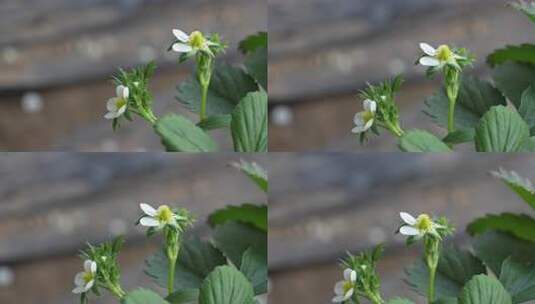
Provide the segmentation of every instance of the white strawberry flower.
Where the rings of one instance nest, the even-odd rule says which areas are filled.
[[[364,111],[358,112],[354,117],[354,121],[355,127],[352,129],[352,133],[361,133],[366,131],[371,128],[374,122],[376,110],[377,110],[377,104],[374,100],[367,99],[363,101],[363,105]]]
[[[457,54],[452,51],[448,45],[442,45],[435,49],[435,48],[430,45],[426,43],[420,43],[420,49],[426,54],[419,59],[419,63],[424,66],[441,68],[447,64],[451,64],[457,66],[457,60],[460,59],[466,59],[466,58]]]
[[[119,117],[125,113],[128,103],[129,92],[129,88],[122,85],[116,86],[116,97],[110,98],[106,105],[108,113],[106,113],[104,117],[107,119],[114,119]]]
[[[140,224],[147,227],[156,227],[160,229],[167,225],[177,226],[178,222],[176,221],[186,219],[185,217],[181,217],[176,214],[166,205],[161,205],[156,209],[149,205],[141,202],[140,207],[146,215],[140,219]]]
[[[427,234],[438,235],[437,228],[443,228],[445,227],[434,222],[429,215],[425,214],[421,214],[416,218],[408,213],[404,212],[400,212],[400,217],[405,223],[399,230],[400,233],[407,236],[411,236],[422,237]]]
[[[172,45],[172,49],[176,52],[181,53],[195,53],[198,51],[204,51],[213,56],[212,52],[209,47],[215,45],[215,43],[205,38],[202,32],[198,31],[192,31],[189,35],[181,30],[177,29],[173,29],[173,33],[178,41]]]
[[[91,260],[86,260],[84,263],[84,271],[77,273],[75,277],[74,282],[76,286],[72,291],[73,293],[78,294],[84,293],[88,291],[93,287],[95,282],[97,269],[97,263]]]
[[[332,300],[333,303],[340,303],[349,300],[353,296],[355,287],[355,283],[357,278],[357,272],[352,269],[348,268],[344,270],[343,275],[344,280],[340,281],[335,284],[334,291],[336,296]]]

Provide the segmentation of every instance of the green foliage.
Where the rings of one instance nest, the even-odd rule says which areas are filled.
[[[226,223],[230,221],[235,221],[247,224],[250,224],[257,228],[266,232],[267,233],[267,205],[260,205],[244,204],[239,206],[229,206],[223,209],[221,209],[211,214],[209,218],[209,221],[212,226],[220,225]]]
[[[511,5],[515,8],[523,13],[533,22],[535,22],[535,7],[532,2],[527,2],[523,0],[519,0],[518,2],[514,1]]]
[[[414,304],[414,302],[410,300],[403,298],[395,298],[388,301],[387,304]]]
[[[526,215],[520,215],[509,213],[503,213],[498,215],[489,215],[475,220],[468,225],[467,230],[471,235],[477,235],[489,231],[500,231],[509,233],[521,239],[533,242],[535,242],[535,219]]]
[[[255,51],[246,58],[245,64],[247,72],[266,90],[268,89],[267,82],[268,81],[267,68],[268,52],[267,48],[260,48]]]
[[[531,44],[524,44],[517,46],[513,46],[509,45],[502,49],[495,50],[494,52],[487,57],[487,61],[491,66],[495,66],[503,63],[508,61],[528,63],[535,64],[535,45]]]
[[[399,145],[401,150],[407,152],[450,152],[451,150],[446,144],[432,134],[422,130],[411,130],[404,134],[400,139]]]
[[[521,103],[519,109],[519,113],[528,125],[530,129],[530,134],[533,135],[535,130],[535,87],[530,85],[523,93],[521,99]]]
[[[231,123],[231,115],[229,114],[224,114],[220,115],[210,116],[204,120],[200,122],[196,125],[205,131],[216,129],[229,127]]]
[[[528,301],[535,300],[535,264],[524,264],[515,262],[512,258],[507,258],[503,263],[499,279],[507,291],[511,294],[513,303],[523,303]]]
[[[502,106],[495,106],[482,117],[475,130],[475,141],[476,151],[481,152],[517,152],[521,150],[529,138],[529,128],[517,112],[509,108]]]
[[[535,67],[531,65],[512,62],[507,62],[498,66],[493,69],[493,77],[496,87],[514,104],[516,108],[519,108],[521,103],[521,99],[523,92],[535,82]]]
[[[199,294],[199,290],[197,289],[184,289],[173,293],[166,298],[167,301],[171,304],[197,304],[198,302]]]
[[[267,277],[268,273],[267,266],[267,252],[262,250],[262,249],[250,247],[244,253],[242,258],[242,262],[240,266],[240,270],[248,279],[252,284],[254,288],[255,294],[262,294],[267,293]]]
[[[263,191],[267,194],[269,185],[268,180],[267,171],[256,163],[254,162],[247,162],[241,159],[240,162],[235,162],[231,163],[232,166],[238,169],[243,172]]]
[[[442,252],[438,264],[435,290],[437,299],[453,297],[457,297],[465,284],[475,275],[486,273],[485,267],[479,259],[469,252],[455,247],[447,247]],[[427,292],[429,277],[427,266],[423,260],[419,260],[406,269],[408,284],[418,293],[425,296]]]
[[[511,296],[497,279],[486,275],[477,275],[466,284],[459,298],[459,304],[512,304],[512,300]]]
[[[239,43],[239,50],[244,54],[252,53],[261,48],[268,48],[268,33],[266,32],[258,32],[257,34],[251,35],[247,37]]]
[[[474,140],[475,132],[476,131],[472,128],[468,129],[457,130],[448,134],[443,140],[444,143],[453,145],[471,142]]]
[[[254,303],[254,292],[251,284],[244,275],[235,268],[231,266],[219,266],[206,277],[200,289],[199,304],[235,304],[237,303],[250,304]]]
[[[242,152],[267,152],[268,135],[267,114],[267,109],[268,97],[266,93],[262,91],[257,91],[259,92],[250,93],[241,100],[232,113],[231,129],[234,146],[235,151]]]
[[[154,128],[156,132],[161,138],[163,144],[166,148],[167,151],[178,152],[211,152],[217,150],[217,146],[210,136],[185,117],[173,114],[170,114],[157,121]]]
[[[243,255],[247,249],[252,248],[258,249],[261,253],[267,252],[267,234],[264,232],[251,226],[237,222],[228,222],[224,224],[219,225],[214,228],[213,238],[214,244],[218,249],[222,251],[225,256],[231,260],[234,265],[241,265]]]
[[[493,171],[492,175],[502,181],[514,192],[525,202],[535,210],[535,191],[532,186],[530,181],[519,176],[516,172],[512,171],[507,171],[503,169],[498,170],[500,171]]]
[[[122,304],[148,304],[146,303],[155,304],[170,304],[159,295],[154,292],[150,290],[144,289],[137,289],[127,294],[123,299]]]

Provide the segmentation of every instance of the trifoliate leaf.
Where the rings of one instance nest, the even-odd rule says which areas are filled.
[[[247,224],[250,224],[257,228],[267,232],[267,221],[268,223],[267,215],[267,205],[262,205],[244,204],[240,206],[229,206],[223,209],[218,210],[211,214],[209,218],[209,221],[212,226],[220,225],[225,223],[229,221],[235,221]]]
[[[254,303],[254,293],[252,285],[242,273],[232,266],[219,266],[207,276],[200,289],[199,304],[238,304],[236,303],[250,304]]]
[[[256,92],[247,94],[240,102],[233,111],[232,116],[231,129],[234,146],[234,150],[238,152],[267,152],[268,133],[267,118],[267,111],[268,97],[265,91],[258,91]]]
[[[521,99],[521,103],[518,111],[521,116],[528,125],[530,129],[530,133],[533,134],[535,130],[535,87],[530,85],[523,93]]]
[[[217,150],[217,146],[210,136],[185,117],[173,114],[169,114],[158,120],[154,127],[157,134],[161,137],[162,143],[166,148],[167,151],[174,152],[212,152]]]
[[[517,109],[520,107],[522,94],[528,87],[535,83],[535,66],[528,64],[523,64],[511,62],[507,62],[498,66],[493,69],[493,77],[496,87],[514,104]]]
[[[435,287],[436,297],[438,299],[452,297],[456,297],[464,286],[474,275],[487,273],[481,261],[474,256],[469,252],[453,247],[447,247],[442,251],[437,270]],[[427,267],[423,260],[419,260],[407,269],[407,280],[413,289],[420,294],[426,296],[428,289],[428,283],[429,275]]]
[[[531,1],[527,2],[523,0],[519,0],[518,2],[512,2],[511,5],[515,8],[523,13],[533,22],[535,22],[535,7]]]
[[[231,260],[234,265],[241,265],[244,252],[251,247],[256,249],[261,253],[267,255],[267,233],[248,225],[236,222],[228,222],[224,224],[216,226],[212,237],[215,246],[224,253],[225,256]]]
[[[226,260],[222,253],[209,243],[201,241],[197,237],[184,241],[178,259],[175,276],[175,289],[180,290],[190,288],[198,288],[205,277],[217,266],[226,264]],[[168,260],[164,252],[160,251],[147,259],[146,262],[145,273],[151,277],[162,287],[167,288],[168,270]]]
[[[502,94],[488,82],[471,76],[464,76],[461,80],[461,84],[457,101],[456,101],[454,121],[456,129],[471,129],[475,127],[481,118],[492,106],[501,105],[506,105],[506,101]],[[425,101],[426,107],[425,113],[431,117],[435,123],[447,129],[449,108],[449,102],[444,88],[439,91]]]
[[[249,55],[245,61],[245,66],[249,74],[267,91],[267,54],[268,56],[267,48],[259,48]]]
[[[511,296],[497,279],[486,275],[477,275],[466,284],[459,298],[459,304],[512,304],[512,300]]]
[[[519,62],[530,63],[535,63],[535,45],[531,44],[521,44],[523,45],[513,46],[509,45],[502,49],[496,50],[486,58],[489,65],[494,66],[501,64],[507,61]]]
[[[229,114],[223,114],[225,115],[220,115],[210,116],[205,119],[197,124],[197,126],[206,131],[216,129],[229,127],[231,123],[231,115]]]
[[[260,48],[264,48],[267,49],[268,47],[268,33],[266,32],[258,32],[257,34],[251,35],[247,37],[239,43],[239,50],[243,52],[244,54],[256,52],[255,51]]]
[[[521,150],[525,142],[529,137],[529,127],[515,110],[501,106],[495,106],[483,116],[476,128],[474,140],[475,142],[476,151],[481,152],[517,152]]]
[[[523,178],[514,171],[507,171],[503,169],[498,170],[500,171],[493,171],[492,174],[495,177],[501,180],[522,199],[530,206],[535,210],[535,190],[531,183],[528,179]]]
[[[266,252],[262,252],[262,251],[252,247],[249,247],[244,253],[242,258],[242,262],[240,266],[240,270],[248,279],[252,284],[256,295],[263,294],[267,292],[267,257]]]
[[[231,165],[245,173],[261,190],[267,193],[269,185],[268,184],[268,180],[267,171],[256,163],[254,162],[247,162],[241,159],[240,162],[235,162],[231,163]]]
[[[222,115],[232,113],[236,105],[250,92],[258,90],[258,86],[252,77],[247,74],[243,69],[225,64],[217,65],[213,72],[209,88],[207,99],[207,105],[206,110],[208,116]],[[199,113],[201,106],[201,87],[196,77],[190,77],[181,83],[178,88],[178,94],[176,98],[187,108],[192,112]]]
[[[467,231],[472,235],[477,235],[489,231],[499,231],[509,233],[521,239],[529,241],[535,242],[535,220],[529,216],[525,215],[520,215],[509,213],[503,213],[499,215],[487,215],[484,217],[479,218],[470,223],[467,227]]]
[[[507,258],[503,263],[499,279],[505,288],[512,296],[513,303],[523,303],[531,300],[535,300],[535,265],[524,264],[515,262],[512,258]]]
[[[198,302],[199,294],[199,290],[197,289],[184,289],[175,292],[166,297],[166,300],[171,304],[197,304]]]
[[[170,304],[165,300],[161,296],[150,290],[144,289],[137,289],[127,294],[122,301],[123,304],[145,304],[149,303],[154,304]]]
[[[420,130],[411,130],[404,134],[400,139],[399,146],[402,151],[409,152],[450,152],[451,150],[446,144],[432,134],[426,131]]]
[[[535,243],[521,240],[511,235],[501,232],[491,231],[474,237],[473,245],[476,256],[482,260],[495,274],[500,274],[503,261],[509,257],[521,263],[530,263],[535,262],[535,255],[532,253],[535,252]]]

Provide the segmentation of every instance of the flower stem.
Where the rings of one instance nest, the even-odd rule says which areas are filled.
[[[431,267],[433,268],[429,268],[429,277],[428,296],[428,303],[430,304],[434,302],[435,296],[435,283],[436,271],[436,267]]]
[[[169,295],[173,293],[174,291],[174,281],[176,269],[176,264],[177,258],[170,257],[169,260],[169,266],[168,285],[168,293]]]
[[[207,96],[208,91],[209,83],[207,84],[201,84],[201,102],[200,117],[200,121],[204,121],[205,120],[207,115],[206,114]]]

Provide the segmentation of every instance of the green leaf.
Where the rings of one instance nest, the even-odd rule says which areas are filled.
[[[265,253],[267,256],[267,234],[264,232],[249,225],[236,222],[229,222],[215,227],[213,235],[213,241],[215,246],[224,253],[224,255],[230,259],[234,265],[242,265],[242,257],[245,251],[251,247],[258,249],[261,253]]]
[[[239,43],[239,50],[243,52],[244,54],[251,53],[255,52],[257,49],[262,48],[268,48],[268,33],[266,32],[258,32],[257,34],[251,35],[247,37]]]
[[[486,275],[477,275],[466,284],[459,298],[459,304],[512,304],[511,296],[497,279]]]
[[[521,150],[525,142],[529,137],[529,128],[517,112],[509,108],[502,106],[497,106],[490,109],[482,118],[476,128],[475,137],[475,141],[476,151],[481,152],[516,152]]]
[[[400,139],[399,146],[402,151],[409,152],[450,152],[451,150],[446,144],[436,137],[430,133],[426,131],[420,130],[411,130],[404,134]]]
[[[122,301],[123,304],[145,304],[149,303],[154,304],[168,304],[168,302],[161,297],[161,296],[150,290],[144,289],[137,289],[127,294]]]
[[[520,11],[526,15],[532,22],[535,22],[535,6],[533,6],[531,1],[527,2],[523,0],[516,2],[512,2],[511,5],[516,9]]]
[[[529,64],[523,64],[511,62],[507,62],[500,65],[493,69],[493,77],[496,87],[514,104],[516,108],[520,108],[522,93],[535,82],[535,67]]]
[[[240,271],[247,277],[252,284],[256,295],[267,293],[267,256],[265,251],[263,252],[257,248],[249,247],[244,253],[242,258],[242,262],[240,267]]]
[[[481,118],[492,106],[501,105],[506,105],[506,101],[502,94],[488,82],[471,76],[463,76],[461,82],[459,93],[455,108],[455,125],[456,129],[471,129],[475,127]],[[426,107],[424,113],[430,116],[434,122],[443,127],[447,128],[448,121],[449,103],[445,90],[443,88],[425,101]]]
[[[199,294],[199,290],[197,289],[182,289],[184,290],[177,291],[168,296],[166,299],[169,303],[174,304],[197,304],[198,302]]]
[[[245,65],[248,73],[265,89],[267,89],[267,57],[268,53],[267,48],[259,48],[248,56],[245,62]]]
[[[469,129],[457,130],[448,134],[443,140],[444,143],[449,144],[460,144],[473,141],[475,134],[475,130],[472,128]]]
[[[231,266],[219,266],[214,271],[209,274],[203,283],[200,290],[199,304],[238,304],[236,303],[250,304],[254,303],[254,295],[253,288],[250,283],[244,275],[233,267]]]
[[[531,300],[535,300],[535,265],[527,265],[513,261],[511,258],[507,258],[502,265],[502,270],[499,278],[504,287],[512,296],[513,303],[523,303]]]
[[[395,298],[388,301],[387,304],[414,304],[414,302],[410,300],[403,298],[398,298],[400,297],[396,298]]]
[[[258,86],[252,77],[247,74],[243,69],[225,64],[220,64],[214,69],[211,80],[207,97],[207,115],[211,116],[229,114],[233,111],[235,106],[250,92],[258,90]],[[188,109],[196,113],[200,113],[201,99],[200,85],[196,77],[190,77],[181,83],[178,88],[178,94],[176,98]]]
[[[535,242],[535,220],[527,215],[520,215],[509,213],[503,213],[499,215],[487,215],[484,217],[479,218],[475,220],[468,225],[467,230],[471,235],[477,235],[485,232],[494,230],[509,233],[521,239],[529,241]]]
[[[211,214],[209,218],[209,221],[212,226],[220,225],[225,223],[229,221],[236,221],[247,224],[250,224],[259,229],[267,232],[267,224],[268,220],[267,215],[267,205],[262,205],[244,204],[239,206],[227,206],[226,208],[218,210]]]
[[[176,268],[175,279],[175,287],[177,290],[198,288],[205,277],[218,266],[226,264],[226,260],[222,253],[209,243],[201,241],[197,237],[184,241],[181,249]],[[160,251],[146,260],[146,264],[145,273],[154,279],[156,283],[162,287],[167,288],[168,270],[168,261],[166,256],[163,251]]]
[[[528,125],[532,135],[535,128],[535,87],[530,85],[523,93],[521,99],[521,103],[518,111],[521,116]]]
[[[436,291],[436,296],[438,299],[452,297],[456,297],[464,286],[474,275],[486,273],[486,269],[480,260],[479,260],[468,251],[464,251],[454,247],[446,247],[441,254],[437,271],[435,287]],[[420,259],[407,269],[408,283],[415,291],[424,296],[427,294],[429,275],[427,267],[423,260]]]
[[[535,137],[530,137],[525,140],[520,151],[521,152],[535,152]]]
[[[532,253],[535,252],[535,243],[530,242],[518,239],[511,235],[501,232],[491,231],[474,237],[473,245],[475,253],[495,274],[500,274],[503,261],[510,256],[516,261],[523,263],[528,263],[535,262],[535,255]]]
[[[229,114],[223,114],[225,115],[220,115],[210,116],[203,120],[196,125],[205,131],[216,129],[229,127],[231,123],[231,115]]]
[[[267,107],[268,97],[266,93],[262,91],[259,91],[249,94],[241,100],[232,113],[231,129],[235,152],[267,152],[268,133],[267,118]]]
[[[241,159],[240,162],[235,162],[231,163],[232,166],[238,169],[243,172],[263,191],[267,193],[269,188],[268,180],[267,171],[256,163],[254,162],[247,162]]]
[[[501,180],[513,191],[530,206],[535,210],[535,190],[529,180],[523,178],[514,171],[507,171],[503,169],[498,170],[500,171],[493,171],[492,174],[495,177]]]
[[[487,61],[491,66],[495,66],[503,63],[507,61],[521,62],[528,63],[535,63],[535,45],[529,44],[523,44],[518,46],[513,46],[509,45],[502,49],[497,49],[491,54],[487,57]]]
[[[169,114],[158,120],[155,125],[155,132],[161,137],[162,143],[166,148],[167,151],[174,152],[212,152],[217,150],[217,146],[210,136],[185,117],[173,114]]]

